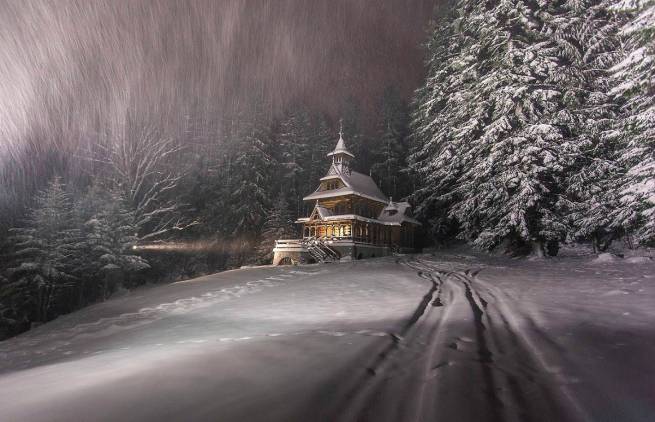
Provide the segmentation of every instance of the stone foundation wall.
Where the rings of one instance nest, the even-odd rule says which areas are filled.
[[[340,254],[341,258],[350,257],[353,259],[363,259],[387,256],[392,254],[392,250],[390,247],[382,246],[365,245],[350,242],[338,244],[330,244],[328,245]],[[273,265],[287,265],[313,263],[313,259],[309,253],[298,248],[275,248],[274,251]]]
[[[289,265],[309,263],[311,257],[307,252],[297,251],[274,251],[273,265]]]

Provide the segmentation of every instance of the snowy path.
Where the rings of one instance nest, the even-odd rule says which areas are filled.
[[[464,255],[442,254],[379,259],[343,264],[285,268],[258,268],[239,270],[149,289],[87,308],[0,345],[0,421],[132,420],[365,421],[576,421],[655,420],[655,365],[650,361],[655,351],[654,331],[655,265],[594,264],[589,258],[571,258],[548,262],[514,261]]]
[[[582,418],[557,382],[556,378],[539,356],[539,350],[521,327],[520,315],[514,307],[510,307],[498,290],[476,279],[477,270],[445,271],[430,263],[416,261],[408,264],[418,270],[418,275],[432,281],[433,287],[424,299],[425,308],[420,310],[422,317],[408,333],[402,344],[404,349],[379,367],[379,376],[372,380],[348,415],[350,420],[438,420],[445,415],[460,420],[518,421],[537,420],[576,420]],[[404,395],[406,400],[393,400]]]
[[[418,276],[430,281],[432,288],[422,299],[415,313],[403,330],[401,340],[382,352],[370,369],[370,374],[375,375],[362,381],[363,388],[355,388],[355,397],[344,416],[346,420],[396,421],[401,420],[438,420],[445,415],[458,420],[520,421],[535,420],[577,420],[582,418],[563,391],[558,391],[556,376],[550,374],[546,364],[540,360],[538,350],[522,329],[516,308],[510,308],[498,290],[476,278],[477,269],[443,270],[443,266],[423,260],[413,260],[405,264],[417,271]]]

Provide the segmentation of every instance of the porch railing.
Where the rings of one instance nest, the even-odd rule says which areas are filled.
[[[339,252],[330,247],[324,240],[315,238],[303,238],[303,244],[307,249],[310,255],[318,262],[326,262],[335,261],[339,260],[341,256]]]

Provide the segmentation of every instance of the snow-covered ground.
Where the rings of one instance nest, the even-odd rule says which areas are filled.
[[[646,259],[623,260],[582,256],[543,260],[517,260],[489,257],[465,251],[383,258],[347,263],[291,267],[265,267],[237,270],[135,292],[63,317],[16,338],[0,343],[0,421],[141,421],[145,420],[282,421],[425,421],[429,420],[476,421],[653,421],[655,412],[655,264]]]

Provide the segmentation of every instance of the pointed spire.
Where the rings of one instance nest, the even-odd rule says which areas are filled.
[[[343,156],[349,156],[354,159],[354,155],[347,149],[343,136],[343,119],[340,119],[339,139],[336,146],[335,146],[334,150],[327,154],[328,157],[340,155]]]
[[[333,152],[336,153],[342,151],[346,151],[347,153],[347,149],[345,145],[345,141],[343,139],[341,135],[340,136],[340,137],[335,148]]]

